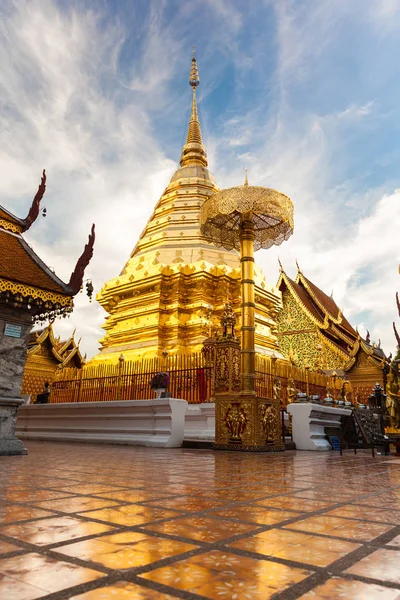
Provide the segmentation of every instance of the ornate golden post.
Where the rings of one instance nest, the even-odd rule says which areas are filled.
[[[81,368],[79,372],[79,376],[78,393],[77,402],[79,402],[81,401],[82,391],[82,386],[83,372],[83,368]]]
[[[254,242],[255,234],[251,211],[243,215],[241,221],[239,231],[240,240],[241,270],[241,293],[242,299],[241,312],[242,316],[241,339],[241,394],[248,396],[255,396],[255,318],[254,263]]]
[[[306,374],[306,390],[307,396],[309,399],[310,394],[309,377],[310,366],[308,365],[305,366]]]
[[[203,204],[200,215],[201,231],[206,240],[229,250],[233,248],[240,250],[241,268],[242,319],[241,338],[241,393],[215,394],[216,412],[216,429],[215,448],[258,451],[285,450],[281,435],[280,408],[280,393],[274,384],[273,398],[264,398],[256,395],[255,384],[255,295],[254,272],[254,250],[280,244],[293,233],[293,204],[288,197],[273,189],[247,185],[247,174],[245,185],[220,191],[207,199]]]
[[[333,395],[333,401],[336,402],[336,385],[337,375],[336,371],[333,371],[331,376],[333,381],[333,392],[332,397]]]
[[[123,366],[125,360],[123,355],[121,354],[118,360],[119,361],[118,366],[118,370],[117,391],[117,396],[116,400],[121,400],[122,377]]]

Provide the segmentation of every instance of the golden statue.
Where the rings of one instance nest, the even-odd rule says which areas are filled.
[[[276,432],[276,416],[274,413],[273,406],[265,405],[262,416],[262,426],[266,439],[266,444],[275,442]]]
[[[400,428],[400,405],[399,384],[398,380],[392,368],[388,374],[387,389],[387,393],[386,406],[390,419],[390,426],[395,429]]]
[[[333,394],[331,384],[330,386],[329,381],[328,379],[328,383],[326,387],[326,398],[333,398]]]
[[[279,378],[275,378],[273,386],[273,399],[281,404],[281,382]]]
[[[345,379],[342,386],[341,393],[341,398],[346,402],[352,402],[352,395],[353,397],[352,391],[352,387],[351,382],[347,379]]]
[[[357,387],[355,393],[355,401],[356,405],[359,405],[360,403],[360,399],[361,397],[359,387]]]
[[[287,393],[287,403],[289,404],[296,401],[298,391],[295,386],[294,380],[290,378],[289,380],[288,378]]]
[[[233,403],[229,408],[224,419],[226,427],[231,436],[229,441],[232,443],[241,443],[241,437],[244,432],[247,423],[247,419],[245,414],[239,403]]]

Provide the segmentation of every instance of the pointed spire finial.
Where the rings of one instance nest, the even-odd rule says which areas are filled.
[[[192,61],[190,73],[189,78],[189,85],[195,88],[199,85],[200,81],[200,78],[198,73],[197,64],[195,56],[195,48],[193,45],[192,50]]]
[[[297,258],[296,259],[296,265],[299,273],[301,273],[301,271]]]
[[[196,89],[200,82],[200,78],[198,72],[196,59],[194,55],[194,47],[193,45],[191,67],[189,78],[189,84],[193,89],[191,113],[187,136],[186,142],[182,149],[180,164],[181,168],[188,165],[200,165],[206,167],[208,165],[206,152],[203,144],[197,107]]]
[[[280,259],[278,256],[278,261],[281,273],[282,271],[283,273],[283,267]]]
[[[249,185],[248,182],[248,170],[246,167],[245,172],[245,177],[244,186],[248,186]]]

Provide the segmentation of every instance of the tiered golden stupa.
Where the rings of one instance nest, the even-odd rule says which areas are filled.
[[[196,91],[200,81],[195,57],[193,55],[189,79],[192,90],[192,107],[186,142],[182,149],[179,169],[175,172],[157,204],[153,214],[119,277],[108,281],[97,296],[99,302],[109,314],[104,325],[106,334],[101,341],[101,352],[93,359],[116,362],[122,353],[127,360],[164,354],[189,354],[200,350],[204,340],[219,322],[226,300],[233,305],[240,328],[240,265],[238,252],[218,249],[201,236],[199,222],[199,211],[204,200],[219,190],[212,175],[207,169],[208,161],[202,138],[197,108]],[[280,292],[268,285],[260,269],[255,267],[256,293],[256,352],[279,355],[275,320],[281,304]]]

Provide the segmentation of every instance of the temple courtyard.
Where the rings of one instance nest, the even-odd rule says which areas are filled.
[[[400,598],[400,458],[372,456],[369,451],[339,453],[288,452],[280,454],[253,454],[184,449],[163,450],[116,446],[28,442],[29,456],[0,457],[0,598],[6,600],[61,599],[72,598],[81,600],[202,598],[224,600],[340,598],[350,599],[392,600]]]

